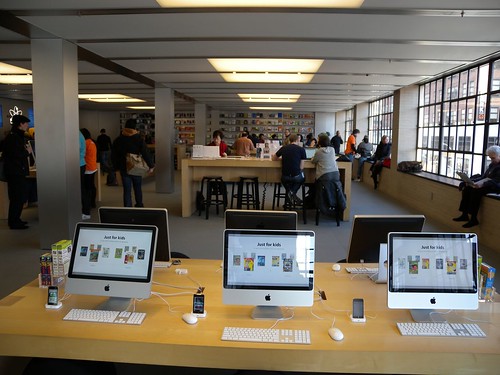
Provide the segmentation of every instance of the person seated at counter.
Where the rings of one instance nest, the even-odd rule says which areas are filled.
[[[240,156],[249,157],[251,153],[255,153],[256,150],[254,145],[252,141],[248,138],[249,134],[247,131],[243,131],[241,135],[234,143],[232,148],[234,152],[235,155]]]
[[[307,158],[306,153],[304,148],[298,145],[298,138],[297,134],[291,134],[288,139],[290,143],[281,147],[276,153],[272,155],[272,160],[277,160],[282,159],[282,172],[281,181],[286,191],[286,202],[297,204],[302,204],[302,200],[296,195],[301,185],[305,180],[305,177],[303,172],[304,166],[304,162]]]
[[[228,147],[226,143],[223,140],[224,136],[222,131],[220,130],[216,130],[213,132],[213,136],[212,141],[208,146],[219,146],[219,150],[220,154],[221,157],[225,157],[228,155],[227,152]]]

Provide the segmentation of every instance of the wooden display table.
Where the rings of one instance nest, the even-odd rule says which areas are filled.
[[[191,216],[195,210],[195,203],[196,191],[199,190],[199,185],[203,176],[214,175],[222,176],[225,181],[238,181],[240,176],[258,176],[260,183],[266,182],[269,183],[280,182],[281,178],[281,161],[273,161],[268,159],[246,158],[241,159],[222,158],[218,159],[186,159],[182,160],[182,216],[187,217]],[[350,217],[351,183],[352,167],[350,162],[338,162],[340,176],[346,196],[347,207],[344,211],[343,220],[348,221]],[[307,159],[304,170],[306,178],[306,182],[313,183],[315,179],[315,166]]]
[[[315,287],[325,291],[328,300],[315,302],[313,307],[294,308],[293,318],[279,323],[278,328],[307,329],[311,332],[311,345],[271,344],[221,341],[221,334],[224,326],[270,328],[274,321],[251,320],[251,306],[227,306],[222,304],[220,260],[204,260],[182,259],[182,268],[188,269],[190,278],[177,275],[174,268],[154,270],[154,282],[196,288],[195,280],[205,287],[207,317],[199,320],[196,325],[186,325],[180,316],[191,309],[192,295],[165,297],[172,309],[160,298],[153,296],[146,300],[136,302],[136,311],[148,313],[141,326],[63,321],[62,319],[71,308],[93,308],[101,301],[102,297],[74,295],[64,301],[60,311],[45,310],[47,291],[38,287],[37,280],[30,283],[0,301],[0,355],[7,356],[62,358],[207,368],[242,369],[285,371],[357,373],[391,373],[434,374],[438,373],[497,374],[500,361],[500,305],[496,303],[480,303],[479,311],[451,312],[446,316],[449,321],[467,322],[467,318],[478,321],[487,338],[409,337],[401,336],[395,322],[412,321],[408,310],[389,310],[386,306],[387,285],[374,283],[366,276],[352,276],[343,270],[333,273],[330,263],[316,263]],[[364,298],[367,323],[352,323],[349,317],[353,298]],[[327,333],[333,322],[344,334],[344,341],[334,342]],[[164,293],[175,293],[180,290],[155,284],[152,290]]]

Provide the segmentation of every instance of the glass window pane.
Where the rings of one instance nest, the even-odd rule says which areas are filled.
[[[444,96],[444,100],[450,100],[451,96],[451,76],[445,78]]]
[[[500,137],[499,129],[499,125],[490,125],[489,128],[487,143],[486,147],[489,147],[493,145],[498,145],[499,143],[499,135]]]
[[[485,130],[485,126],[481,125],[475,125],[477,126],[473,129],[475,130],[474,141],[473,149],[471,151],[478,154],[482,154],[483,152],[484,140]]]
[[[479,75],[478,90],[478,94],[482,94],[486,93],[488,88],[489,70],[489,64],[484,64],[486,65],[482,65],[479,69]]]
[[[467,109],[467,104],[466,100],[461,100],[458,102],[457,119],[457,124],[461,125],[466,123]]]
[[[496,94],[491,96],[490,103],[490,122],[499,122],[500,102],[500,94]],[[500,66],[499,68],[499,73],[500,71]]]
[[[476,119],[476,123],[484,123],[485,121],[485,117],[486,105],[487,95],[482,95],[478,97],[478,103]]]
[[[491,90],[494,91],[500,90],[500,60],[496,60],[493,64],[492,79],[491,86]]]
[[[468,96],[468,71],[465,71],[460,73],[460,88],[459,95],[460,97],[464,97]]]

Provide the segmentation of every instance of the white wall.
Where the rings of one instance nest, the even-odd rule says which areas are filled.
[[[79,122],[80,128],[87,128],[90,132],[93,139],[96,139],[99,135],[102,128],[106,128],[106,133],[110,136],[112,140],[119,136],[120,132],[120,112],[116,111],[105,111],[83,110],[79,110]]]
[[[331,138],[335,133],[335,113],[315,112],[315,138],[321,133],[329,132]]]

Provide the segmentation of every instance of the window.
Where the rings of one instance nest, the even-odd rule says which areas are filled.
[[[375,145],[379,143],[383,135],[387,135],[392,140],[393,112],[393,102],[394,96],[392,95],[387,97],[371,102],[369,106],[368,131],[369,141]],[[429,101],[433,100],[433,93],[428,92],[423,95],[426,95],[425,100]],[[433,118],[437,114],[427,112],[426,115],[428,119]]]
[[[345,134],[344,139],[347,140],[349,136],[352,132],[354,130],[353,125],[354,127],[354,109],[350,109],[346,111],[345,124]]]
[[[470,175],[481,173],[486,168],[488,161],[485,152],[488,147],[498,143],[499,139],[500,85],[500,58],[424,84],[419,87],[418,127],[417,148],[417,159],[422,161],[423,170],[442,176],[456,178],[456,172],[461,171]]]

